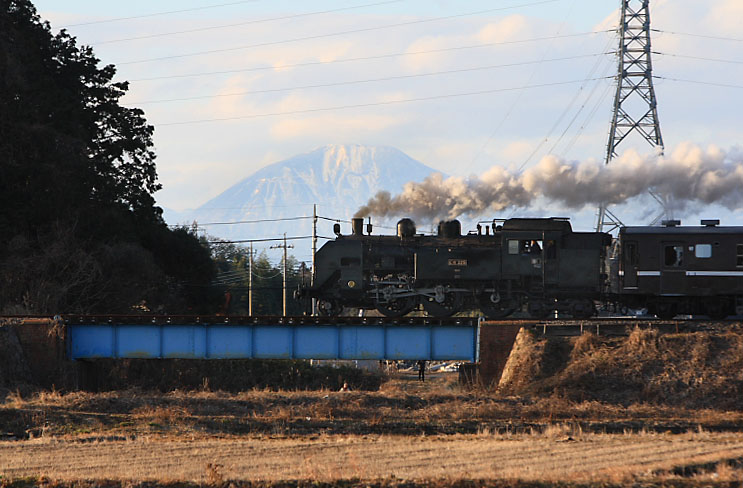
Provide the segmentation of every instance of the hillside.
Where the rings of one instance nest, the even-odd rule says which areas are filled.
[[[350,219],[354,212],[379,190],[400,191],[406,182],[420,181],[435,170],[411,158],[395,148],[358,145],[328,145],[267,166],[238,182],[219,195],[192,211],[165,213],[169,224],[198,222],[203,223],[288,218],[312,215],[312,205],[317,203],[319,215],[336,219]],[[311,219],[236,225],[207,226],[209,234],[228,239],[251,239],[277,237],[286,232],[288,236],[311,235]],[[322,220],[319,226],[319,235],[332,236],[332,222]],[[309,241],[297,245],[309,248]],[[298,257],[302,257],[303,252],[297,252]]]

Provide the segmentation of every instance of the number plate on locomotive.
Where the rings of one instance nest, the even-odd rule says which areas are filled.
[[[448,265],[451,266],[466,266],[468,265],[467,260],[468,259],[448,259]]]

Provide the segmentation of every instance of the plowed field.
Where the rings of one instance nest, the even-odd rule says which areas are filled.
[[[215,478],[265,480],[305,479],[326,480],[357,478],[366,479],[395,478],[509,478],[582,481],[638,478],[683,467],[743,459],[743,434],[703,434],[677,435],[588,435],[581,439],[522,436],[510,439],[499,436],[395,437],[380,436],[320,437],[313,439],[218,439],[191,441],[186,440],[142,439],[117,441],[39,440],[0,443],[0,472],[6,477],[46,476],[53,479],[70,480],[106,478],[140,480],[146,479],[204,481]]]

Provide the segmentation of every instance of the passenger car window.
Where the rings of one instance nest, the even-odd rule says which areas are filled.
[[[625,248],[625,255],[626,257],[625,262],[629,265],[637,265],[638,261],[637,244],[634,242],[627,242]]]
[[[679,267],[683,265],[683,259],[684,247],[679,245],[665,245],[664,262],[665,266],[670,267]]]
[[[712,244],[697,244],[695,248],[695,254],[696,258],[711,258],[712,254]]]
[[[739,267],[743,267],[743,244],[737,244],[737,252],[736,265]]]

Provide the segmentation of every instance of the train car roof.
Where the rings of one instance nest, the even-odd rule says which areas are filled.
[[[505,220],[502,227],[504,231],[511,231],[515,230],[524,231],[541,231],[545,230],[554,231],[572,232],[572,227],[568,219],[551,217],[553,218],[513,218]]]
[[[700,235],[743,234],[743,226],[671,226],[667,227],[663,226],[635,226],[631,227],[624,227],[620,229],[620,234],[633,234],[676,235]]]

